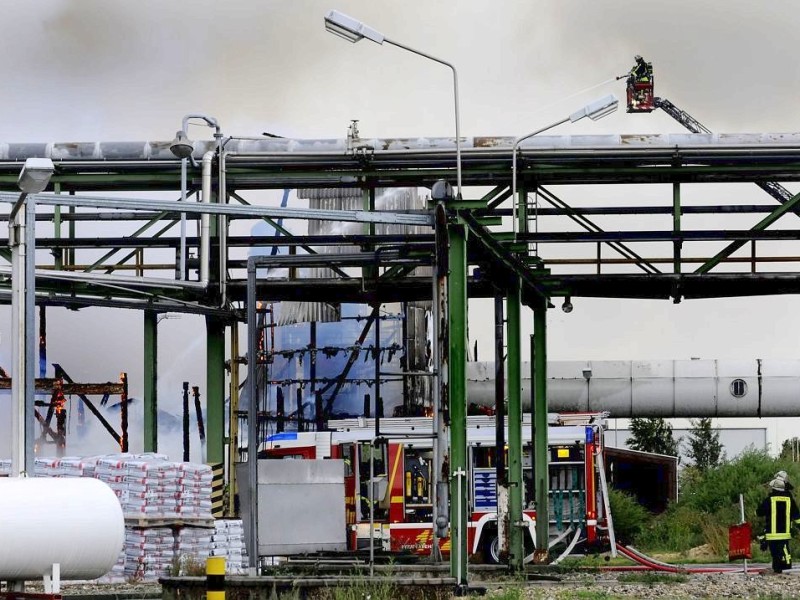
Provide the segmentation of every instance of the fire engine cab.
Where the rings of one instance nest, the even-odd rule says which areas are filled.
[[[336,458],[344,460],[345,511],[350,551],[368,547],[372,539],[384,552],[429,555],[435,539],[433,531],[433,480],[434,466],[432,418],[380,418],[380,433],[377,437],[374,419],[359,418],[329,421],[329,431],[309,432],[281,432],[268,436],[258,456],[269,459],[317,459]],[[607,504],[602,483],[602,435],[605,425],[605,415],[600,413],[551,415],[548,431],[550,512],[548,520],[551,544],[571,533],[589,546],[605,539]],[[468,546],[472,555],[481,555],[486,562],[498,562],[496,465],[495,418],[488,416],[469,416],[467,434],[470,471],[468,490]],[[523,519],[527,531],[526,548],[533,551],[537,518],[534,503],[530,414],[523,419]],[[449,538],[438,538],[443,555],[450,554]]]

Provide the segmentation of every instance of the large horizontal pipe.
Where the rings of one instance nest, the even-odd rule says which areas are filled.
[[[705,417],[800,417],[800,360],[693,360],[613,361],[556,361],[548,363],[548,409],[553,412],[609,411],[611,417],[627,418],[634,417],[694,418]],[[468,401],[483,406],[494,406],[494,363],[468,363]],[[531,392],[529,363],[523,363],[523,407],[530,411]]]
[[[776,149],[788,153],[796,153],[800,147],[800,133],[710,134],[679,133],[675,134],[626,134],[538,136],[529,139],[520,144],[521,151],[528,149],[598,149],[666,151],[672,153],[679,151],[690,151],[695,148],[707,150],[712,146],[733,149],[749,148]],[[58,161],[179,161],[170,150],[171,141],[131,141],[44,143],[0,143],[0,161],[23,163],[28,157],[43,157]],[[232,158],[239,156],[255,156],[263,154],[285,154],[321,157],[324,153],[347,154],[349,141],[343,138],[312,139],[263,138],[231,137],[225,141],[225,152]],[[416,138],[359,139],[359,147],[371,148],[375,152],[437,151],[455,149],[455,140],[451,137],[441,138],[420,137]],[[499,151],[509,153],[516,138],[507,136],[462,137],[461,146],[463,150]],[[193,156],[199,160],[205,152],[216,149],[217,140],[193,141]]]

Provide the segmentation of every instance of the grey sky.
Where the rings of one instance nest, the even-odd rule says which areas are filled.
[[[654,62],[656,90],[718,133],[797,131],[800,76],[794,41],[800,22],[796,1],[777,0],[761,3],[743,0],[646,2],[610,0],[493,1],[245,0],[179,2],[98,0],[29,0],[6,4],[0,29],[5,47],[0,59],[5,91],[0,97],[0,142],[170,139],[186,113],[202,111],[218,118],[225,134],[257,135],[266,130],[283,136],[317,138],[344,137],[350,119],[359,118],[364,137],[453,135],[452,88],[449,70],[391,46],[380,47],[367,41],[352,45],[324,32],[323,14],[333,7],[363,20],[390,37],[455,63],[459,71],[463,135],[520,135],[557,120],[597,96],[613,92],[623,97],[623,82],[604,85],[577,96],[572,95],[628,71],[635,53]],[[683,302],[685,303],[576,299],[570,316],[556,309],[549,314],[550,359],[745,358],[796,358],[800,318],[795,297]],[[141,395],[141,318],[131,313],[53,311],[48,321],[50,358],[70,365],[76,379],[105,380],[129,370],[134,394]],[[161,383],[177,396],[183,378],[203,386],[203,320],[187,317],[161,323]],[[602,121],[562,127],[553,134],[681,132],[680,126],[663,113],[628,115],[621,111]],[[672,190],[666,185],[642,190],[614,190],[615,200],[670,203]],[[739,193],[743,201],[772,201],[753,187],[706,187],[696,195]],[[492,359],[491,331],[473,321],[471,332],[479,338],[481,359]],[[565,198],[582,204],[609,192],[579,189],[564,191]],[[9,365],[8,319],[3,319],[0,361]],[[473,305],[473,314],[491,307],[485,302]],[[192,128],[194,138],[209,135],[203,128]],[[794,434],[787,427],[775,436]]]

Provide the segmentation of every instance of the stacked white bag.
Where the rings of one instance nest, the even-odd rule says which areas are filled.
[[[126,518],[135,520],[135,526],[126,526],[125,542],[116,564],[100,581],[116,583],[127,580],[153,580],[176,573],[176,566],[186,567],[190,563],[202,567],[209,556],[226,557],[227,574],[245,573],[247,561],[242,520],[216,520],[213,527],[186,525],[212,519],[211,506],[212,470],[210,465],[169,461],[168,455],[153,453],[120,453],[111,455],[85,457],[35,458],[35,475],[39,477],[94,477],[108,484],[118,497]],[[11,459],[0,459],[0,476],[11,474]],[[151,519],[157,527],[146,526]]]
[[[125,577],[129,579],[152,579],[169,575],[175,559],[175,546],[173,533],[171,529],[166,527],[155,527],[153,528],[130,528],[126,530],[125,543],[125,565],[124,569]]]
[[[211,491],[213,474],[210,465],[183,462],[179,464],[179,473],[178,478],[180,489],[178,512],[180,516],[190,518],[211,518],[212,514]]]

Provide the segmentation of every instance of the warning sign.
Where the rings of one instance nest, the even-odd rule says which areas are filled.
[[[752,558],[751,547],[751,525],[747,522],[737,525],[729,526],[729,560],[748,559]]]

